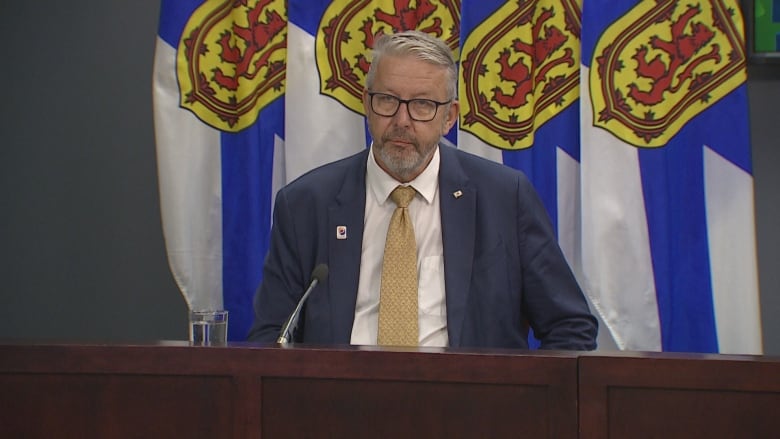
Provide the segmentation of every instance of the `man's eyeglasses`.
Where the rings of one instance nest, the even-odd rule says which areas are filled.
[[[391,117],[395,116],[399,109],[401,103],[406,104],[408,114],[413,121],[426,122],[433,120],[436,116],[437,112],[439,106],[448,104],[452,101],[439,102],[428,99],[416,99],[404,100],[392,95],[374,92],[369,92],[370,101],[373,112],[381,116],[387,117]]]

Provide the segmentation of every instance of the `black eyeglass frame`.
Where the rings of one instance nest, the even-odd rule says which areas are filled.
[[[383,117],[394,117],[399,110],[402,104],[406,104],[407,114],[413,121],[422,122],[429,122],[436,118],[439,106],[450,104],[452,99],[443,102],[439,102],[431,99],[417,98],[406,100],[390,94],[378,92],[367,92],[370,99],[370,106],[372,111],[376,114]],[[435,108],[432,117],[428,119],[419,119],[414,117],[411,113],[409,104],[416,101],[419,102],[419,101],[428,102],[435,104]],[[392,114],[383,114],[376,111],[374,107],[374,96],[378,95],[395,99],[398,103],[395,110]]]

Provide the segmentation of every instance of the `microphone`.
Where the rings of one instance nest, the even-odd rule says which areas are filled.
[[[292,337],[292,333],[296,328],[301,310],[304,303],[314,288],[320,283],[324,282],[328,275],[328,266],[325,264],[319,264],[314,269],[311,275],[312,279],[308,287],[294,310],[288,318],[283,326],[277,341],[278,344],[287,344]]]

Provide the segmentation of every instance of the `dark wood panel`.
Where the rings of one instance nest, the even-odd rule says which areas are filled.
[[[230,379],[223,377],[189,376],[88,375],[80,374],[1,374],[0,382],[0,437],[49,438],[56,437],[83,438],[192,437],[232,437],[233,398]]]
[[[617,387],[609,390],[608,403],[609,437],[687,438],[692,437],[736,437],[753,438],[770,437],[780,434],[780,393],[748,391],[689,389],[664,389]]]
[[[434,382],[351,380],[285,378],[267,379],[263,380],[263,401],[262,424],[263,437],[409,437],[410,431],[417,437],[449,438],[526,437],[564,437],[553,421],[554,405],[547,386],[536,386]]]
[[[616,438],[775,437],[780,429],[780,360],[766,357],[686,354],[651,354],[625,353],[604,357],[588,354],[579,358],[580,394],[580,436],[587,438]]]

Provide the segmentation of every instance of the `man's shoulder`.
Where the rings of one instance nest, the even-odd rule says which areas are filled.
[[[496,179],[500,180],[513,179],[527,180],[523,172],[505,165],[460,149],[449,146],[442,146],[442,154],[449,156],[450,160],[455,160],[460,166],[468,177],[472,179],[475,178],[479,179],[486,178],[490,180]]]

